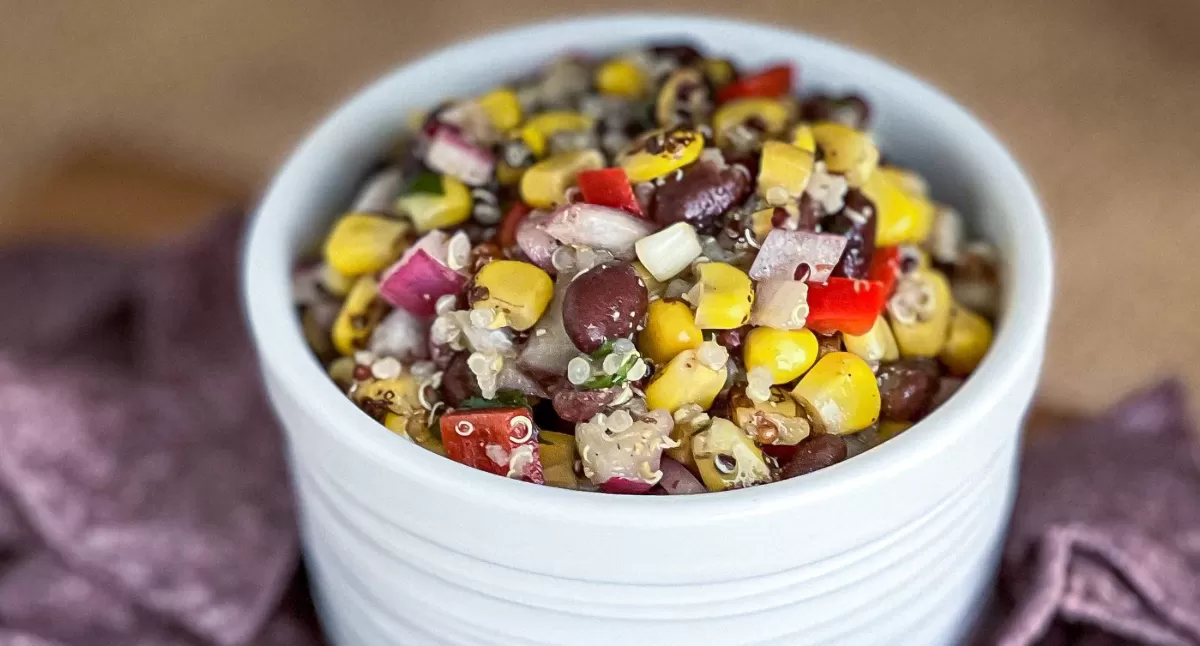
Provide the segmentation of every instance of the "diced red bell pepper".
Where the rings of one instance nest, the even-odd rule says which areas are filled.
[[[871,262],[868,268],[867,279],[883,283],[885,294],[890,295],[901,272],[901,255],[899,246],[875,248]]]
[[[861,280],[837,277],[832,277],[824,284],[808,283],[808,303],[809,311],[806,326],[813,331],[824,334],[830,334],[836,331],[854,335],[866,334],[885,307],[888,295],[882,282],[870,280]]]
[[[591,204],[619,209],[640,216],[645,216],[633,191],[628,176],[623,168],[606,168],[586,171],[578,174],[576,180],[584,202]]]
[[[516,245],[516,233],[522,221],[533,211],[532,207],[522,201],[518,200],[509,208],[502,221],[496,235],[496,241],[503,250]]]
[[[538,450],[537,429],[527,408],[491,408],[458,410],[443,415],[440,422],[442,439],[447,457],[466,465],[498,475],[544,485],[544,478]]]
[[[756,97],[769,98],[778,98],[792,93],[793,66],[789,63],[773,66],[751,75],[743,77],[718,90],[717,103],[724,103],[735,99]]]

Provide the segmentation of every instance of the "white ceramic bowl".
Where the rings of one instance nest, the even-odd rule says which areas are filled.
[[[338,645],[444,644],[479,645],[520,644],[946,644],[963,637],[992,575],[1012,499],[1021,424],[1040,372],[1051,297],[1052,260],[1047,230],[1036,196],[1017,164],[989,132],[954,102],[919,80],[873,58],[821,40],[761,25],[702,17],[622,16],[537,24],[452,46],[394,71],[340,108],[308,138],[283,167],[254,218],[246,249],[243,290],[268,392],[289,439],[291,466],[301,507],[303,541],[326,629]],[[1005,309],[991,353],[957,395],[912,430],[872,451],[811,475],[758,488],[690,497],[634,497],[580,493],[506,480],[441,458],[387,432],[341,395],[306,347],[290,301],[289,274],[293,259],[321,235],[412,108],[428,106],[445,97],[467,96],[526,71],[568,48],[602,52],[681,35],[749,67],[783,58],[798,62],[805,88],[860,89],[873,103],[877,136],[886,155],[923,172],[937,197],[957,206],[1004,254]]]

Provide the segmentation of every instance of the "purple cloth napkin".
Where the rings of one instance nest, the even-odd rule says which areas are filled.
[[[138,256],[59,247],[0,250],[0,373],[0,646],[318,646],[320,639],[298,568],[297,536],[279,434],[266,405],[237,299],[236,273],[241,220],[227,217],[195,239]],[[1026,449],[1020,494],[993,610],[979,640],[986,645],[1143,643],[1200,646],[1200,479],[1179,384],[1169,383],[1134,397],[1098,420],[1044,433]]]

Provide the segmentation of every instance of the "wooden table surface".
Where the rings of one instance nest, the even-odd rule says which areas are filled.
[[[1088,412],[1161,375],[1182,374],[1200,402],[1200,336],[1197,332],[1200,226],[1200,131],[1193,115],[1200,98],[1200,4],[1191,0],[1010,0],[926,0],[922,2],[771,0],[662,2],[588,1],[557,5],[534,1],[442,0],[436,3],[287,1],[175,3],[139,0],[99,5],[57,0],[0,0],[0,182],[0,239],[57,238],[96,240],[119,245],[141,244],[185,231],[226,202],[249,200],[305,131],[345,96],[394,65],[439,45],[498,27],[570,13],[628,10],[698,11],[780,24],[837,39],[894,61],[939,85],[992,125],[1027,167],[1046,203],[1056,238],[1058,266],[1056,306],[1040,397],[1051,408]]]

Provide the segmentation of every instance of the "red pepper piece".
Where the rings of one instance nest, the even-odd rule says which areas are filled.
[[[532,211],[532,207],[522,201],[518,200],[509,208],[502,221],[496,235],[496,241],[502,249],[510,248],[516,244],[516,232],[521,223]]]
[[[459,409],[443,415],[440,423],[443,444],[448,457],[463,464],[491,473],[544,485],[544,478],[538,450],[537,429],[527,408]]]
[[[717,103],[724,103],[735,99],[755,97],[776,98],[790,94],[792,90],[793,66],[789,63],[770,67],[751,75],[743,77],[719,90],[717,96]]]
[[[879,314],[883,311],[888,296],[883,283],[878,281],[832,277],[824,284],[808,283],[808,300],[809,312],[806,325],[809,329],[822,334],[830,334],[836,331],[854,335],[862,335],[870,330]]]
[[[633,191],[625,170],[621,168],[606,168],[586,171],[578,174],[576,180],[584,202],[591,204],[623,210],[638,216],[645,216]]]
[[[901,254],[898,246],[875,248],[867,274],[867,279],[883,283],[884,293],[890,295],[901,272]]]

